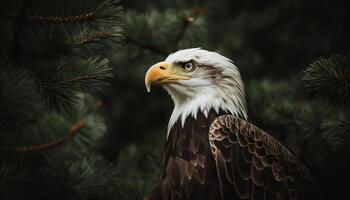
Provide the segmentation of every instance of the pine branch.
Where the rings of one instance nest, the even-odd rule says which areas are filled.
[[[4,149],[8,151],[21,152],[29,152],[34,151],[41,150],[57,146],[58,145],[62,144],[67,141],[80,131],[86,125],[84,121],[80,121],[73,124],[71,125],[67,133],[60,137],[50,141],[44,143],[36,144],[30,146],[26,146],[13,148],[9,148],[5,147]]]
[[[62,108],[70,108],[76,104],[76,92],[91,92],[95,90],[100,90],[102,86],[107,85],[106,79],[113,76],[111,68],[107,59],[91,58],[90,59],[81,61],[77,63],[68,63],[62,62],[53,68],[43,66],[41,71],[34,74],[36,82],[38,85],[42,96],[46,103],[49,107]]]
[[[89,50],[87,51],[93,52],[100,51],[98,50],[103,49],[105,50],[109,48],[107,47],[113,48],[117,48],[119,47],[123,37],[120,32],[121,31],[115,30],[104,30],[100,30],[92,31],[84,30],[75,38],[70,42],[67,44],[67,48],[71,50],[82,50],[81,52],[83,52],[83,50]]]
[[[312,96],[326,100],[327,100],[337,106],[344,107],[348,106],[350,102],[350,54],[346,55],[333,55],[328,58],[321,58],[315,61],[304,71],[304,75],[303,79],[306,83],[306,87]]]
[[[43,2],[34,2],[29,9],[30,16],[25,17],[25,26],[21,34],[21,42],[24,44],[18,57],[21,60],[25,63],[32,62],[36,60],[52,60],[58,57],[87,57],[96,56],[96,52],[100,54],[112,48],[116,48],[120,46],[122,40],[121,27],[121,9],[118,3],[113,0],[102,0],[104,1],[73,2],[68,5],[65,1]],[[42,10],[43,6],[47,9]]]

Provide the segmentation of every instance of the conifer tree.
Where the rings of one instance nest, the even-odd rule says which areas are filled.
[[[119,180],[118,176],[120,170],[116,164],[108,162],[99,151],[99,142],[106,129],[104,121],[99,110],[102,105],[101,101],[94,97],[107,83],[113,75],[113,66],[105,56],[106,52],[119,47],[122,38],[121,33],[121,9],[118,1],[108,0],[93,0],[73,1],[65,0],[33,1],[21,0],[11,1],[1,1],[0,12],[0,36],[1,40],[0,67],[0,200],[41,199],[140,199],[139,193],[122,184]]]

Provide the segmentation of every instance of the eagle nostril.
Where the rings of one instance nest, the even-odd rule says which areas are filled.
[[[163,66],[158,67],[163,70],[167,69]]]

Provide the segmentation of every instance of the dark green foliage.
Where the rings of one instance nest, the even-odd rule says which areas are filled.
[[[64,146],[58,150],[70,152],[71,154],[78,153],[87,149],[95,146],[95,142],[101,137],[106,129],[102,118],[97,111],[96,100],[89,96],[77,94],[77,98],[81,99],[77,102],[78,106],[75,111],[71,111],[67,113],[56,112],[52,111],[44,113],[33,122],[25,125],[18,125],[17,127],[7,130],[2,130],[2,139],[0,142],[0,147],[7,149],[12,149],[17,147],[28,146],[44,143],[67,135],[70,131],[71,127],[80,123],[84,125],[74,132],[72,132],[75,136],[68,140]],[[32,137],[28,137],[29,134]]]
[[[329,116],[323,118],[323,123],[321,124],[320,131],[322,132],[322,136],[334,151],[341,152],[343,155],[350,156],[350,137],[349,110],[348,108],[350,100],[350,73],[349,69],[350,61],[350,54],[345,55],[333,55],[328,58],[321,58],[313,62],[304,72],[305,73],[304,78],[305,84],[311,95],[317,99],[325,100],[329,103],[333,105],[334,110],[330,111],[336,114],[333,117]],[[322,104],[326,104],[324,100]]]
[[[328,58],[322,58],[315,61],[305,70],[304,80],[307,88],[312,96],[316,98],[316,99],[327,100],[322,102],[322,107],[328,103],[333,105],[332,113],[335,113],[331,116],[323,117],[323,121],[320,127],[320,131],[322,132],[322,136],[327,142],[333,150],[342,152],[345,155],[349,155],[349,145],[350,139],[349,134],[350,126],[348,122],[349,118],[348,105],[349,105],[350,97],[349,77],[350,77],[349,67],[350,62],[349,55],[333,55]]]
[[[153,147],[149,146],[142,146],[130,145],[122,151],[121,151],[118,159],[118,163],[122,172],[125,172],[119,176],[123,182],[124,180],[124,184],[132,186],[140,190],[140,193],[146,196],[150,196],[156,189],[158,182],[160,174],[161,168],[161,152],[159,146],[163,143],[155,144],[160,142],[153,142],[155,143]]]
[[[322,98],[328,100],[338,106],[345,107],[349,105],[350,101],[350,54],[346,55],[334,55],[328,58],[321,58],[313,62],[305,71],[304,81],[306,82],[306,86],[310,92],[312,94],[319,98]]]
[[[340,121],[336,122],[332,121],[325,123],[323,128],[325,129],[323,136],[335,151],[339,151],[348,157],[350,156],[350,125],[348,121],[349,120],[345,121]],[[347,159],[349,158],[344,158]]]
[[[93,155],[89,158],[73,158],[69,159],[62,157],[62,154],[51,153],[44,155],[35,153],[18,156],[16,159],[20,161],[10,163],[2,161],[0,172],[2,175],[0,179],[1,183],[0,188],[0,195],[1,199],[11,199],[15,200],[28,199],[83,199],[87,200],[100,199],[128,199],[126,198],[116,198],[118,194],[118,188],[124,189],[122,185],[118,180],[119,169],[114,164],[110,164],[96,155]],[[33,165],[38,167],[32,168]]]
[[[44,106],[40,100],[40,95],[36,91],[36,86],[34,82],[29,73],[23,70],[14,68],[13,65],[8,62],[2,62],[0,70],[0,95],[1,99],[0,110],[0,125],[3,130],[11,129],[19,126],[24,123],[28,123],[29,121],[34,120],[40,115],[41,110]]]
[[[22,0],[14,1],[7,0],[1,2],[0,34],[1,38],[0,67],[0,200],[8,200],[83,199],[87,200],[104,199],[141,199],[141,193],[123,182],[120,176],[120,168],[117,163],[110,162],[101,156],[100,148],[101,140],[106,130],[104,119],[99,111],[103,103],[92,96],[108,85],[107,81],[113,76],[113,67],[104,55],[110,50],[119,46],[121,41],[121,11],[118,1],[111,0],[67,1],[56,0],[44,1],[26,1]]]
[[[322,111],[319,103],[304,99],[302,92],[303,88],[299,79],[293,79],[288,82],[284,81],[268,80],[258,80],[250,81],[247,87],[247,96],[250,120],[256,125],[260,127],[278,139],[290,149],[308,162],[305,163],[313,167],[323,160],[328,153],[324,146],[327,145],[324,141],[320,140],[322,132],[320,130],[324,119],[330,117],[337,117],[326,105]],[[320,152],[321,153],[315,155],[315,151]]]

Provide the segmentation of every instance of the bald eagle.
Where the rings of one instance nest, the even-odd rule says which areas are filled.
[[[170,118],[159,186],[160,195],[163,200],[189,199],[194,200],[229,200],[244,199],[255,200],[320,199],[310,172],[296,156],[276,139],[262,130],[247,121],[247,112],[244,87],[239,71],[231,60],[217,53],[197,48],[180,50],[168,56],[164,62],[160,62],[152,66],[147,72],[145,78],[145,84],[149,93],[151,84],[162,85],[170,95],[174,103],[174,109]]]

